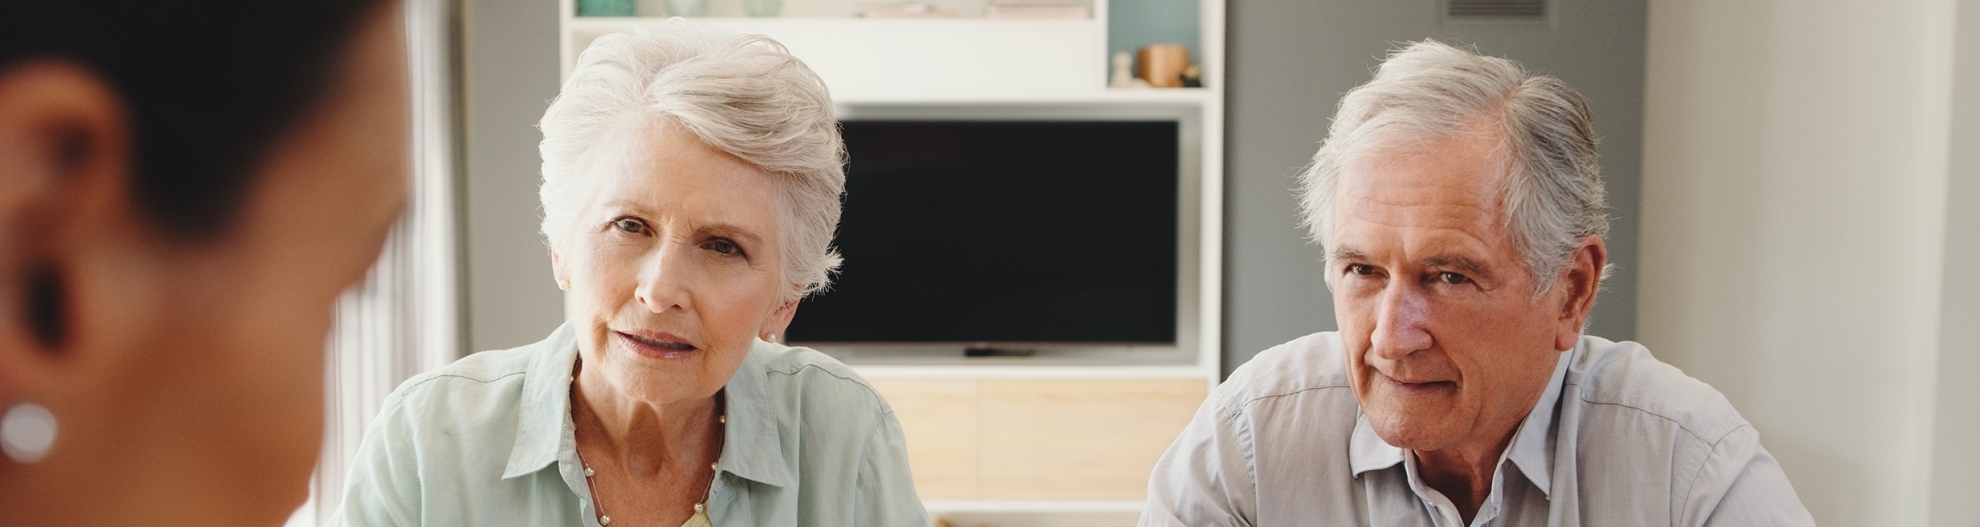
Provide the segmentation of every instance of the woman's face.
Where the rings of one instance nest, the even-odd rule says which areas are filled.
[[[596,374],[619,394],[648,404],[665,404],[713,396],[735,372],[755,338],[775,331],[788,321],[795,304],[779,302],[788,287],[783,277],[777,189],[770,173],[702,142],[697,136],[669,121],[637,130],[615,162],[600,163],[592,185],[553,261],[560,284],[570,291],[570,318],[579,330],[578,345],[587,379]]]
[[[235,226],[217,245],[163,259],[161,280],[177,284],[157,301],[174,315],[162,316],[163,345],[176,353],[157,354],[145,377],[170,377],[188,387],[187,400],[172,403],[164,418],[189,420],[204,431],[211,458],[239,476],[239,488],[228,494],[279,519],[304,500],[308,476],[319,454],[323,416],[324,339],[332,322],[332,307],[338,296],[366,274],[406,200],[409,154],[407,84],[398,8],[388,6],[379,9],[352,39],[326,97],[266,157]],[[132,293],[108,291],[113,297]]]
[[[399,9],[381,5],[349,39],[320,98],[262,156],[231,224],[213,238],[189,242],[171,238],[140,210],[122,186],[130,157],[110,148],[81,150],[71,184],[82,186],[81,206],[63,207],[40,257],[52,272],[65,338],[50,343],[8,338],[6,358],[34,375],[5,376],[10,395],[45,405],[60,419],[60,433],[48,456],[35,465],[14,465],[46,510],[70,521],[125,523],[120,514],[205,523],[270,524],[285,518],[307,498],[309,475],[320,452],[323,422],[324,342],[337,296],[364,276],[406,200],[408,159],[407,89]],[[7,236],[32,237],[37,233],[9,231]],[[63,502],[80,494],[89,504]]]

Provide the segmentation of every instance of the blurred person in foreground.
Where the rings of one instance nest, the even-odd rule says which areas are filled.
[[[1581,96],[1557,78],[1529,75],[1516,64],[1426,40],[1392,53],[1370,82],[1349,92],[1301,183],[1306,227],[1326,252],[1324,276],[1333,296],[1340,331],[1312,334],[1262,352],[1220,385],[1154,469],[1141,526],[1336,525],[1421,526],[1814,525],[1787,479],[1752,428],[1717,391],[1656,359],[1639,344],[1581,335],[1605,272],[1607,218],[1591,117]]]
[[[324,346],[334,299],[371,266],[407,196],[408,94],[397,2],[312,0],[179,2],[107,0],[87,2],[11,1],[0,4],[0,413],[0,525],[278,525],[303,503],[322,437]]]
[[[877,392],[849,368],[817,351],[776,344],[806,294],[822,289],[839,259],[830,246],[844,187],[844,149],[826,87],[812,71],[767,37],[721,37],[710,27],[678,20],[599,38],[585,51],[543,118],[543,224],[557,284],[568,293],[568,321],[542,341],[521,348],[478,353],[440,370],[411,378],[391,395],[360,447],[337,522],[353,525],[905,526],[929,522],[910,480],[901,427]]]

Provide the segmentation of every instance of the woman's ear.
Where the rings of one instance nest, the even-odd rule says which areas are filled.
[[[757,337],[767,341],[781,341],[796,312],[802,299],[802,298],[790,300],[776,308],[766,320]]]
[[[107,324],[90,324],[90,303],[81,292],[102,273],[117,268],[93,262],[100,253],[89,246],[115,242],[116,235],[97,231],[111,226],[128,227],[118,206],[128,204],[127,180],[131,165],[128,121],[119,98],[100,78],[83,68],[60,61],[35,61],[0,70],[0,403],[41,394],[44,389],[74,384],[69,375],[80,361],[87,364],[86,341],[102,342],[104,336],[88,334]]]
[[[550,250],[553,270],[553,276],[557,285],[561,290],[568,291],[571,289],[571,285],[567,277],[569,276],[564,262],[561,258],[560,252],[557,249],[553,248]]]

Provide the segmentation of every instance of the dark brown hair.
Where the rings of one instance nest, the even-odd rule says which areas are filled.
[[[385,2],[378,0],[7,0],[0,3],[0,70],[35,59],[64,60],[93,70],[122,97],[132,122],[135,162],[131,179],[134,202],[170,236],[195,240],[224,233],[237,214],[257,168],[276,141],[297,125],[320,100],[359,24]]]

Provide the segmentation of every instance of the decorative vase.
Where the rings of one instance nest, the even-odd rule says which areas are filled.
[[[782,0],[743,0],[743,7],[746,14],[751,17],[775,17],[780,14],[782,5]]]
[[[700,17],[706,14],[708,6],[708,0],[667,0],[667,5],[670,16],[691,17]]]
[[[635,0],[579,0],[577,7],[577,16],[595,16],[624,17],[635,16]]]

